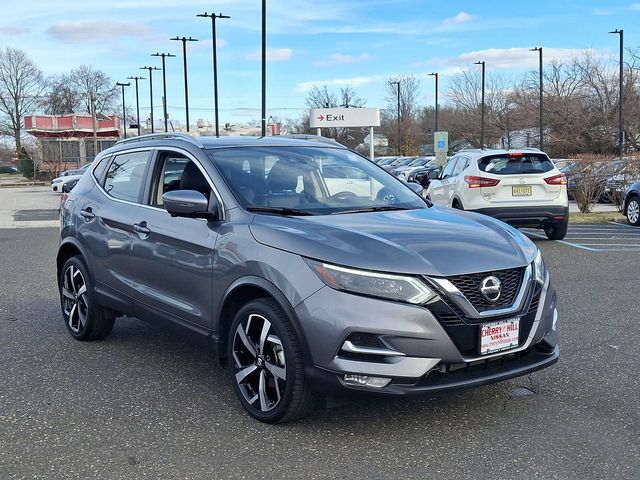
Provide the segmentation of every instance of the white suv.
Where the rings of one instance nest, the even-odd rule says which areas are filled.
[[[549,239],[556,240],[562,239],[566,234],[569,215],[566,177],[555,166],[546,154],[536,149],[510,150],[497,150],[484,149],[462,151],[449,160],[437,179],[432,180],[425,195],[434,203],[490,215],[514,226],[542,228]]]

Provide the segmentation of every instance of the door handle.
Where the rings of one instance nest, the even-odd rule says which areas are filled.
[[[88,207],[81,209],[80,214],[86,221],[89,221],[95,218],[95,214],[92,212],[92,208],[91,207]]]
[[[146,227],[146,221],[144,221],[140,223],[133,224],[133,230],[140,235],[147,235],[151,233],[150,229]]]

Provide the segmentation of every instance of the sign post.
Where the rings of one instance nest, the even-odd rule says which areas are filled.
[[[448,143],[448,132],[444,131],[434,132],[434,150],[437,164],[441,166],[441,167],[445,165],[447,161]]]
[[[310,128],[316,128],[319,136],[322,128],[356,128],[369,127],[370,131],[370,154],[372,162],[374,157],[374,140],[373,127],[380,127],[380,112],[379,108],[318,108],[310,110]]]

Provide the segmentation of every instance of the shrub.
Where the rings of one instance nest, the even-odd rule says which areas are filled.
[[[595,155],[584,155],[579,158],[573,159],[575,164],[572,169],[569,183],[580,212],[585,213],[590,213],[594,205],[604,195],[607,177],[603,175],[602,170],[603,163],[612,159]]]

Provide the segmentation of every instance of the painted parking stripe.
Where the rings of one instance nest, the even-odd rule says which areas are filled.
[[[593,252],[611,252],[634,251],[640,250],[640,230],[628,230],[633,227],[613,222],[606,225],[592,225],[588,224],[574,225],[570,225],[565,239],[556,241],[571,247]],[[532,237],[544,239],[547,237],[538,230],[530,229],[523,229],[523,232]]]

